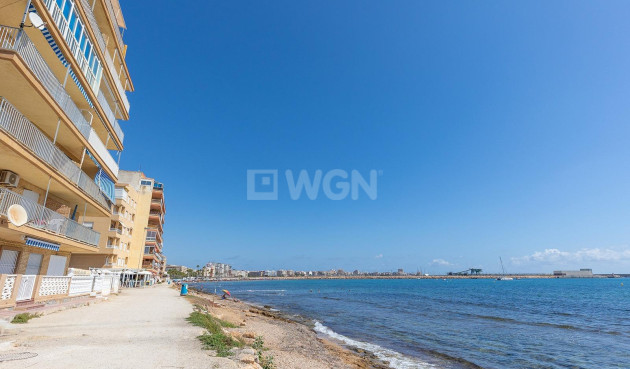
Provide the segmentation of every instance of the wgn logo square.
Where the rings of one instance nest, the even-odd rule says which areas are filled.
[[[278,200],[278,170],[262,170],[247,170],[247,200]]]

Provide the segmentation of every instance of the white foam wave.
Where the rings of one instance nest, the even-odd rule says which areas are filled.
[[[347,345],[368,351],[372,353],[381,360],[389,362],[390,367],[394,369],[433,369],[437,367],[429,363],[423,362],[417,359],[406,356],[398,352],[384,348],[378,345],[354,340],[352,339],[337,333],[317,321],[315,323],[314,330],[329,337],[342,342]]]
[[[282,289],[275,290],[273,289],[268,289],[264,290],[246,290],[246,292],[286,292],[286,290]]]

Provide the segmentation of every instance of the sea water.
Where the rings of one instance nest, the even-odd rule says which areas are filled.
[[[237,298],[311,319],[317,332],[349,345],[371,351],[384,360],[389,361],[392,368],[554,368],[630,368],[630,279],[526,279],[507,281],[484,279],[460,279],[282,280],[201,283],[197,286],[209,292],[226,288]]]

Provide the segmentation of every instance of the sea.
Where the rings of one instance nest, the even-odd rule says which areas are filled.
[[[476,368],[504,369],[509,368],[630,368],[630,278],[602,278],[598,279],[523,279],[508,281],[484,279],[372,279],[223,281],[196,284],[197,288],[214,293],[227,288],[235,298],[274,309],[309,321],[318,334],[346,345],[370,351],[396,369],[443,368],[449,369]]]

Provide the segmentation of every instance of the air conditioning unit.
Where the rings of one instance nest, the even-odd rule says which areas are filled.
[[[19,180],[20,176],[15,173],[11,171],[7,170],[3,170],[1,171],[0,172],[0,184],[6,185],[12,187],[17,187]]]

